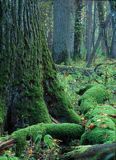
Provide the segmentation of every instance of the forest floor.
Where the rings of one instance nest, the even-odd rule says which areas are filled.
[[[64,65],[56,66],[58,70],[58,78],[65,91],[69,96],[71,98],[74,105],[74,109],[81,117],[81,124],[84,129],[84,131],[80,138],[71,140],[66,139],[64,140],[52,137],[51,135],[47,134],[42,138],[42,136],[39,132],[34,141],[31,139],[27,140],[26,144],[25,149],[22,153],[20,159],[25,160],[61,160],[65,159],[93,160],[116,160],[116,142],[116,125],[116,61],[109,61],[109,60],[104,63],[96,63],[93,67],[89,68],[84,67],[85,64],[80,62],[75,68],[75,63],[70,66],[66,66]],[[17,160],[20,158],[15,157],[16,149],[16,145],[14,145],[14,142],[10,142],[11,147],[8,146],[8,149],[3,150],[3,152],[0,151],[1,157],[0,155],[0,160]],[[2,146],[4,148],[3,142],[0,142],[0,147]],[[58,121],[54,120],[54,123],[59,123]]]

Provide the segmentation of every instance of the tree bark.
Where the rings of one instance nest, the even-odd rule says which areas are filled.
[[[97,1],[98,14],[99,18],[99,22],[100,26],[99,29],[102,35],[102,41],[105,46],[106,54],[109,58],[109,48],[107,39],[106,28],[104,27],[105,17],[104,13],[105,13],[104,8],[103,4],[104,5],[103,1]]]
[[[109,1],[111,9],[112,19],[112,41],[110,55],[111,58],[116,58],[116,2],[112,0],[110,1]]]
[[[11,132],[17,128],[24,127],[27,125],[34,124],[40,122],[51,123],[51,119],[49,114],[55,118],[64,122],[73,122],[77,123],[80,121],[80,117],[76,114],[74,110],[71,102],[57,78],[57,73],[49,50],[46,43],[42,24],[40,22],[39,1],[33,0],[27,0],[26,2],[23,0],[6,0],[4,1],[0,0],[3,12],[2,21],[3,29],[1,33],[3,34],[2,39],[3,43],[1,51],[0,75],[0,97],[6,97],[4,98],[6,105],[7,115],[5,129]]]
[[[81,47],[82,33],[82,23],[81,25],[82,21],[81,23],[82,13],[83,4],[82,0],[78,0],[80,1],[76,1],[76,5],[75,18],[75,27],[74,42],[74,54],[73,59],[76,60],[79,58],[81,58]]]
[[[102,37],[102,29],[99,33],[98,37],[95,44],[89,59],[86,66],[89,67],[90,67],[90,66],[92,62],[94,57],[95,57],[96,51],[100,44]],[[104,25],[104,28],[106,28],[110,20],[111,15],[109,14],[106,19],[103,25]]]
[[[53,40],[53,58],[56,63],[66,62],[70,61],[71,58],[73,54],[74,50],[74,32],[75,14],[75,0],[54,0],[54,23]]]
[[[86,57],[86,61],[88,62],[90,58],[92,46],[92,2],[93,4],[92,0],[87,0],[86,3],[86,48],[87,52]]]
[[[94,146],[90,145],[86,146],[87,145],[83,146],[80,146],[76,147],[76,150],[75,148],[71,151],[65,154],[64,157],[61,158],[64,160],[77,160],[75,159],[84,160],[102,160],[100,159],[104,160],[108,158],[108,157],[114,159],[116,158],[116,143],[111,143],[113,144],[102,144],[92,145]]]

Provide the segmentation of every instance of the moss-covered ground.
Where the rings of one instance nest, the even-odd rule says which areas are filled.
[[[75,120],[75,124],[64,123],[62,124],[43,124],[43,123],[35,125],[19,130],[15,131],[10,137],[16,140],[16,145],[12,147],[8,150],[1,154],[0,160],[35,160],[39,157],[46,159],[53,158],[50,160],[60,159],[61,155],[68,152],[72,146],[76,147],[80,145],[85,145],[84,150],[78,150],[79,153],[86,151],[86,145],[105,144],[112,143],[116,141],[116,82],[115,71],[114,69],[116,66],[109,65],[106,72],[106,68],[102,66],[98,68],[96,72],[92,67],[92,72],[87,74],[82,69],[78,72],[70,72],[66,69],[65,72],[55,75],[60,83],[56,86],[59,88],[64,88],[64,90],[58,97],[59,102],[57,103],[57,107],[61,108],[60,103],[62,100],[65,107],[64,107],[63,113],[65,113],[65,108],[67,108],[67,103],[68,105],[69,111],[73,118],[77,117],[73,112],[72,106],[74,106],[74,110],[80,115],[81,120]],[[4,107],[2,101],[0,101],[0,123],[2,122],[3,114],[3,109]],[[70,100],[64,99],[65,95],[63,93],[67,94]],[[48,92],[51,93],[58,88],[53,88],[53,90]],[[4,141],[4,138],[1,138],[0,141]],[[77,121],[80,124],[76,124]],[[46,74],[48,77],[51,76]],[[68,115],[68,110],[66,114]],[[62,115],[60,118],[64,117]],[[50,84],[51,86],[54,84]],[[68,120],[69,122],[72,120]]]

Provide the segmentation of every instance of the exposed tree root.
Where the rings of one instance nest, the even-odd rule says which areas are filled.
[[[23,151],[23,148],[24,150],[26,140],[30,137],[34,138],[35,137],[40,133],[44,136],[44,135],[49,134],[54,138],[56,138],[65,141],[67,140],[68,141],[71,139],[76,139],[80,138],[83,132],[83,127],[81,125],[75,124],[66,123],[60,124],[47,124],[41,123],[36,125],[30,126],[28,127],[23,129],[19,129],[19,130],[12,133],[7,139],[0,143],[0,149],[1,153],[5,150],[11,147],[16,143],[17,147],[17,149]]]

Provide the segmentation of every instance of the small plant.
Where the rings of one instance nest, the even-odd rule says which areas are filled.
[[[32,139],[31,137],[26,148],[24,152],[25,153],[21,155],[21,159],[26,160],[37,160],[38,158],[40,159],[49,160],[52,156],[52,160],[57,160],[58,158],[59,151],[60,149],[57,143],[57,140],[53,139],[51,135],[48,134],[44,136],[40,133],[42,132],[38,132],[38,134],[34,136],[33,137]]]

